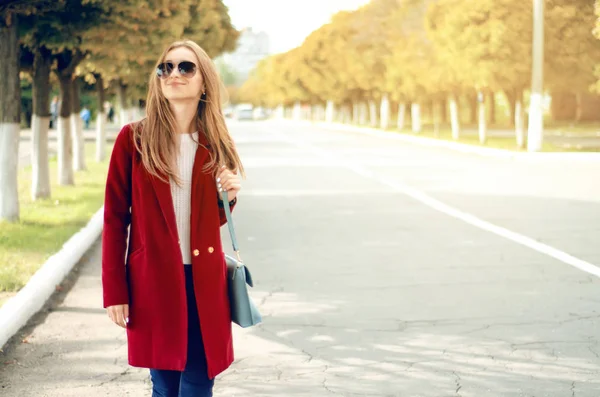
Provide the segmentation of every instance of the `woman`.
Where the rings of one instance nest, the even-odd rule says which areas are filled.
[[[220,228],[226,221],[223,205],[235,206],[240,186],[237,170],[243,176],[243,168],[222,116],[220,95],[222,86],[215,68],[207,54],[193,41],[180,41],[172,44],[164,52],[150,78],[146,112],[147,118],[136,124],[125,126],[117,137],[112,153],[106,186],[102,246],[102,273],[104,305],[111,320],[127,330],[129,365],[149,368],[153,387],[153,397],[190,396],[211,396],[215,376],[225,370],[233,361],[231,326],[226,279],[226,266],[220,238]],[[221,190],[227,191],[229,203],[220,202]]]

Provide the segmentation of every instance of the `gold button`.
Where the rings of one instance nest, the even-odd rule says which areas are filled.
[[[198,249],[196,249],[193,251],[193,255],[195,256],[199,256],[199,252],[200,253]]]
[[[208,251],[209,253],[213,253],[214,251],[214,249],[211,245],[209,248],[208,246]]]

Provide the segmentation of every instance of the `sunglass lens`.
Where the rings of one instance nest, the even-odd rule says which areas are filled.
[[[166,78],[170,75],[173,70],[173,64],[169,62],[167,62],[159,65],[156,72],[158,77],[162,78]]]
[[[183,76],[190,77],[194,75],[196,70],[196,66],[193,62],[185,61],[184,61],[178,64],[179,73]]]

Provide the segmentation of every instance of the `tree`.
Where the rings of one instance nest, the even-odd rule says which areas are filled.
[[[572,120],[579,121],[583,115],[583,103],[585,98],[590,96],[590,90],[596,81],[595,68],[600,62],[600,42],[594,36],[594,28],[596,24],[596,18],[594,12],[594,4],[588,0],[552,0],[547,2],[545,10],[546,17],[545,38],[545,64],[544,73],[546,86],[551,90],[553,99],[559,100],[561,96],[572,97],[574,101]]]
[[[518,0],[439,0],[432,5],[427,15],[428,30],[442,61],[446,67],[455,68],[457,80],[464,85],[475,88],[480,99],[480,139],[482,143],[486,141],[485,108],[485,98],[490,92],[503,91],[515,106],[522,110],[521,100],[523,91],[528,87],[531,76],[531,46],[532,30],[531,26],[532,14],[531,4]],[[519,110],[517,114],[517,129],[518,133],[522,120]]]
[[[76,90],[73,86],[73,76],[78,65],[88,54],[81,49],[82,36],[84,32],[91,27],[103,24],[110,14],[111,10],[106,4],[99,0],[65,0],[61,8],[38,15],[32,15],[24,20],[24,32],[22,40],[36,56],[40,56],[47,49],[54,53],[57,67],[55,71],[59,81],[60,91],[60,112],[58,122],[58,144],[59,183],[65,185],[74,184],[73,169],[85,169],[83,161],[84,156],[83,135],[79,118],[79,97]],[[35,79],[42,85],[39,89],[40,96],[47,96],[49,78],[45,75]],[[47,69],[42,69],[43,74]],[[46,128],[46,120],[43,127]]]
[[[0,80],[0,184],[0,219],[11,221],[17,221],[19,217],[18,190],[17,185],[17,169],[19,145],[20,102],[21,104],[19,77],[19,18],[36,13],[40,14],[53,9],[62,5],[62,1],[42,0],[33,0],[25,2],[18,0],[5,0],[0,5],[0,65],[0,75],[4,78]]]

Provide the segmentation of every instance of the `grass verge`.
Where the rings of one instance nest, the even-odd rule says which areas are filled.
[[[74,234],[87,224],[92,215],[103,205],[104,191],[108,167],[108,157],[101,163],[97,163],[94,158],[95,143],[85,143],[87,170],[75,172],[75,186],[59,186],[57,182],[57,158],[50,159],[51,198],[33,201],[30,196],[32,170],[30,166],[19,170],[18,178],[20,207],[20,221],[15,223],[0,222],[0,306],[26,284],[29,279],[49,257],[61,249],[62,245]],[[109,155],[112,145],[107,145],[107,152]]]

